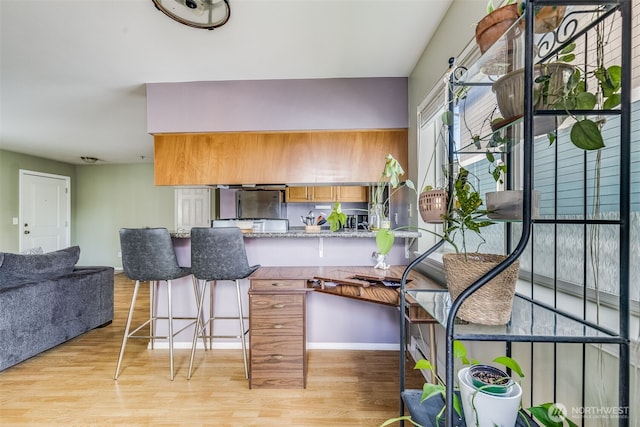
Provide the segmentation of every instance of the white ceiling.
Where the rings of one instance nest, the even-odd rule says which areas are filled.
[[[156,9],[151,0],[0,0],[0,148],[71,163],[81,163],[80,156],[96,157],[107,163],[135,163],[152,161],[152,137],[146,133],[145,82],[165,82],[265,79],[363,77],[405,77],[409,75],[452,0],[230,0],[232,16],[225,26],[212,31],[191,28],[175,22]]]

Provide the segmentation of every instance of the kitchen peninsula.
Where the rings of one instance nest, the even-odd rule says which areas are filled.
[[[337,297],[333,295],[311,292],[307,299],[307,344],[309,348],[330,349],[372,349],[395,350],[399,345],[398,326],[398,309],[392,306]],[[369,270],[371,275],[385,274],[383,270],[374,269],[375,261],[371,254],[376,251],[375,232],[358,231],[307,233],[295,229],[283,233],[245,233],[245,243],[249,264],[259,264],[264,267],[286,267],[359,266]],[[412,231],[398,231],[396,241],[388,257],[389,264],[402,266],[408,263],[409,247],[413,239],[419,237],[420,233]],[[190,313],[194,301],[189,286],[174,286],[174,312]],[[177,258],[181,266],[190,266],[190,239],[188,233],[172,233]],[[223,317],[226,310],[233,310],[233,306],[224,302],[233,300],[233,286],[221,285],[216,287],[216,308]],[[248,301],[249,279],[241,282],[245,308],[248,313]],[[176,343],[189,347],[192,337],[185,333],[176,337]],[[235,323],[229,321],[228,328],[235,328]],[[221,327],[228,326],[222,322]],[[178,280],[191,280],[187,278]]]
[[[247,255],[250,264],[260,264],[261,268],[242,282],[243,305],[250,318],[250,388],[304,388],[306,384],[306,349],[342,349],[397,350],[400,341],[397,285],[407,263],[411,241],[421,235],[414,231],[398,231],[395,243],[388,257],[394,265],[388,270],[375,269],[372,254],[376,249],[375,232],[353,230],[336,232],[324,231],[309,233],[299,229],[282,232],[244,232]],[[229,301],[233,299],[233,286],[225,286],[223,281],[215,287],[216,312],[221,316],[235,314]],[[190,237],[188,232],[173,234],[173,241],[179,263],[186,266],[190,263]],[[410,272],[409,286],[426,287],[441,290],[439,285],[415,272]],[[217,327],[228,328],[221,334],[232,335],[238,331],[234,322]],[[187,285],[182,288],[184,302],[191,304]]]

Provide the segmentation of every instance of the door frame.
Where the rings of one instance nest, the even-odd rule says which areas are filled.
[[[19,195],[18,193],[19,201],[19,225],[18,230],[19,252],[24,250],[23,246],[24,224],[23,200],[22,198],[24,185],[23,180],[26,175],[33,175],[44,178],[48,178],[60,180],[64,180],[67,189],[66,196],[66,216],[65,220],[67,225],[65,234],[66,246],[69,246],[71,241],[71,194],[70,177],[61,175],[40,172],[23,169],[19,169]]]

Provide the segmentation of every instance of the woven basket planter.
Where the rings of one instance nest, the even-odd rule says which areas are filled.
[[[487,325],[504,325],[510,320],[515,289],[520,263],[516,261],[496,277],[479,289],[464,301],[457,313],[457,317],[471,323]],[[454,300],[467,288],[479,278],[498,265],[507,256],[494,254],[468,253],[465,260],[465,254],[443,254],[445,276],[449,292]]]
[[[448,194],[446,190],[431,190],[422,192],[419,197],[419,210],[422,220],[427,223],[442,223],[443,220],[442,216],[446,214],[448,201]]]

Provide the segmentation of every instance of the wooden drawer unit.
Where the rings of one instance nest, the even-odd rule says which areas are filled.
[[[306,288],[306,280],[304,279],[297,280],[285,279],[255,279],[251,281],[251,289],[254,290],[275,291],[298,290],[302,290]]]
[[[250,325],[250,388],[304,388],[306,384],[306,348],[305,325],[306,280],[288,279],[252,279],[249,295],[250,311],[249,317]]]

